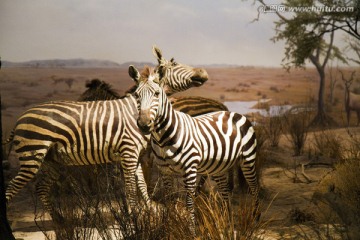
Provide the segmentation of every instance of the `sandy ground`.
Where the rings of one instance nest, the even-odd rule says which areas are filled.
[[[37,103],[55,100],[76,100],[85,89],[85,81],[97,78],[110,83],[121,94],[133,84],[127,74],[127,69],[45,69],[23,68],[3,68],[0,73],[0,89],[3,106],[3,126],[5,136],[9,134],[16,120],[23,111]],[[315,69],[301,70],[295,70],[289,73],[280,68],[237,67],[238,68],[217,68],[207,69],[210,79],[204,86],[187,91],[179,95],[196,95],[208,97],[222,101],[251,101],[263,99],[271,99],[270,104],[298,104],[312,102],[316,99],[318,79]],[[317,187],[319,182],[332,168],[326,167],[314,167],[306,170],[306,174],[311,178],[310,184],[300,174],[299,181],[294,181],[294,162],[287,138],[283,138],[280,144],[281,148],[272,150],[268,153],[272,160],[266,163],[262,171],[261,184],[268,198],[263,202],[264,207],[271,203],[268,210],[263,217],[272,221],[264,239],[279,239],[280,235],[288,229],[289,212],[296,208],[312,211],[314,207],[311,203],[312,196]],[[16,237],[20,239],[43,239],[43,234],[39,232],[34,221],[34,206],[32,186],[28,186],[15,197],[8,210],[8,216]],[[343,99],[344,90],[340,79],[335,88],[335,104],[328,108],[341,126],[344,122]],[[17,160],[10,159],[11,167],[16,168]],[[338,129],[338,133],[346,137],[346,130]],[[351,122],[355,122],[354,116]]]

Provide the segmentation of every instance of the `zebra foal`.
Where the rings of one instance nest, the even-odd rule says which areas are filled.
[[[17,175],[12,179],[7,188],[6,193],[7,202],[36,175],[45,160],[66,165],[73,165],[77,166],[99,164],[113,162],[120,162],[124,175],[126,194],[131,209],[136,206],[136,181],[144,200],[148,205],[150,201],[144,181],[142,170],[138,162],[139,154],[146,149],[148,140],[138,128],[136,121],[138,115],[136,101],[132,94],[128,94],[120,99],[108,101],[76,102],[69,102],[63,101],[44,103],[27,110],[18,120],[10,140],[20,162],[20,169]],[[173,59],[169,61],[163,58],[160,50],[154,46],[153,51],[159,63],[156,71],[162,76],[161,84],[170,94],[175,92],[182,91],[194,86],[201,86],[209,77],[204,69],[193,68],[185,65],[176,63]],[[56,179],[50,179],[42,182],[37,190],[43,197]],[[44,205],[52,212],[51,207],[44,196]],[[53,174],[52,178],[57,178],[59,174]]]
[[[129,74],[139,86],[135,92],[139,113],[137,124],[144,134],[151,134],[150,142],[155,163],[166,176],[176,175],[181,177],[187,191],[186,204],[191,216],[192,225],[191,229],[195,235],[195,218],[193,200],[196,190],[196,183],[197,175],[209,175],[217,184],[223,198],[229,203],[230,192],[229,185],[229,170],[234,166],[239,165],[248,183],[254,199],[255,211],[257,211],[259,203],[258,194],[258,184],[255,170],[256,148],[256,139],[253,127],[246,117],[233,112],[221,111],[193,117],[184,113],[174,110],[163,89],[159,84],[159,75],[147,68],[140,74],[135,67],[129,66]]]

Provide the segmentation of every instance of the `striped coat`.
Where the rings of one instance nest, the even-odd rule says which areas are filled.
[[[173,175],[181,177],[187,190],[186,202],[191,214],[192,228],[195,234],[195,218],[192,195],[195,195],[197,175],[207,175],[217,182],[221,193],[225,200],[229,200],[229,170],[234,166],[241,168],[254,196],[255,210],[259,205],[258,192],[258,185],[255,168],[256,152],[256,138],[254,129],[245,116],[232,112],[223,111],[211,113],[195,117],[174,110],[163,89],[159,85],[158,75],[147,69],[140,77],[136,69],[130,67],[129,73],[139,86],[135,93],[138,102],[139,116],[137,123],[144,134],[151,133],[151,142],[152,154],[157,165],[163,173],[169,176]]]
[[[124,173],[125,185],[130,207],[135,207],[136,181],[144,199],[149,204],[149,199],[141,168],[138,163],[139,154],[145,149],[148,140],[139,130],[136,123],[138,113],[135,98],[129,93],[124,98],[110,101],[82,102],[52,102],[39,105],[28,110],[17,121],[12,138],[13,147],[18,156],[20,163],[19,173],[11,181],[6,191],[7,202],[28,182],[36,175],[44,160],[55,161],[68,165],[87,165],[118,161],[120,162]],[[171,93],[181,91],[193,86],[201,86],[208,78],[205,69],[199,69],[176,63],[174,60],[168,61],[163,58],[160,50],[154,47],[154,53],[159,62],[158,71],[163,77],[160,83]],[[46,158],[49,152],[54,152],[56,156],[51,159]],[[43,191],[49,187],[41,186],[37,189]],[[51,181],[47,181],[46,185],[50,185]]]

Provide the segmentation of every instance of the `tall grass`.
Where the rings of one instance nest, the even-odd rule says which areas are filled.
[[[314,132],[314,138],[313,145],[315,152],[316,155],[325,157],[333,159],[334,161],[338,161],[343,159],[344,155],[344,147],[342,144],[343,140],[336,134],[330,131],[325,131],[323,130],[318,132]]]
[[[138,208],[130,212],[127,207],[123,182],[112,182],[114,171],[108,166],[92,166],[96,170],[86,169],[70,168],[63,170],[64,177],[52,192],[52,201],[57,213],[57,218],[53,219],[53,229],[57,239],[72,239],[76,240],[95,239],[193,239],[190,228],[190,219],[184,203],[181,201],[176,204],[170,202],[163,205],[154,203],[150,209],[146,208],[143,203],[139,200]],[[233,207],[231,214],[228,210],[227,205],[217,193],[211,191],[208,195],[202,194],[195,199],[198,239],[249,239],[256,235],[259,229],[265,226],[263,221],[257,221],[253,214],[254,210],[251,203],[241,207]],[[47,232],[49,228],[44,213],[39,211],[37,215],[37,223],[49,240],[55,238]],[[93,181],[89,184],[89,178]]]
[[[342,154],[343,158],[335,165],[334,171],[323,179],[320,185],[320,190],[314,195],[314,199],[323,214],[324,223],[330,224],[331,228],[336,231],[338,235],[342,237],[341,239],[358,239],[360,235],[360,183],[359,179],[360,173],[360,159],[359,155],[360,145],[356,137],[351,137],[352,141],[346,154]]]

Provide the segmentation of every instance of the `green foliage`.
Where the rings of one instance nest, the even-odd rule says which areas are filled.
[[[285,41],[285,56],[283,60],[285,68],[296,67],[303,67],[305,64],[307,59],[314,57],[318,59],[321,55],[326,58],[336,58],[343,62],[347,62],[339,49],[331,44],[329,44],[325,41],[327,33],[332,32],[328,29],[335,26],[333,26],[335,19],[344,18],[341,14],[328,13],[325,11],[298,11],[290,14],[292,16],[287,16],[277,13],[279,17],[279,21],[275,22],[275,27],[276,35],[271,39],[275,42],[280,41]],[[322,6],[337,6],[333,1],[303,0],[290,1],[288,0],[281,3],[288,8]],[[331,51],[331,55],[327,56],[329,47]],[[325,19],[329,19],[326,22]]]

